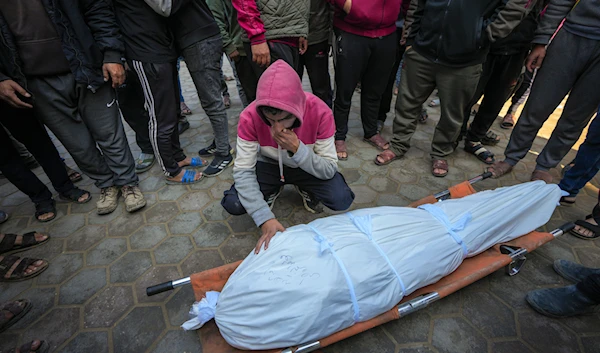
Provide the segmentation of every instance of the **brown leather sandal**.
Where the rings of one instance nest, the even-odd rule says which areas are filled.
[[[432,174],[436,177],[445,177],[448,173],[449,168],[448,165],[447,161],[443,159],[433,159],[432,162]],[[436,169],[440,169],[446,171],[442,173],[436,173],[435,171]]]
[[[379,134],[377,134],[368,139],[366,138],[365,137],[364,141],[379,149],[380,150],[386,150],[390,147],[389,146],[388,142]],[[389,147],[384,147],[387,145]]]
[[[515,123],[512,114],[506,114],[502,120],[500,124],[500,127],[503,129],[511,129],[514,125]]]
[[[348,157],[347,148],[344,140],[335,140],[334,144],[335,144],[336,151],[338,159],[339,160],[344,161],[348,159]],[[340,155],[341,153],[345,153],[345,157],[341,157]]]
[[[513,168],[511,165],[504,161],[497,161],[489,167],[488,166],[487,171],[492,173],[492,177],[494,178],[498,178],[506,174],[511,172]]]
[[[395,153],[388,149],[389,150],[385,150],[376,157],[374,161],[376,165],[382,166],[390,163],[395,160],[399,159],[403,157],[402,155],[399,156],[395,154]],[[380,156],[382,160],[383,158],[383,162],[380,162],[378,159]]]
[[[0,306],[0,333],[6,330],[13,325],[20,319],[28,312],[29,312],[32,306],[31,302],[25,299],[18,300],[6,303]],[[12,315],[8,318],[8,314]]]

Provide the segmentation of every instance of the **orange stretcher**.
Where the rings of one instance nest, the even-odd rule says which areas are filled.
[[[296,347],[283,347],[279,349],[256,351],[262,353],[306,353],[315,351],[380,325],[406,316],[427,306],[432,303],[449,295],[504,267],[509,276],[518,274],[526,259],[525,255],[569,231],[574,227],[573,223],[568,223],[549,233],[533,231],[509,242],[498,244],[478,255],[464,260],[462,264],[452,273],[435,283],[422,288],[407,296],[394,308],[370,320],[358,323],[348,328],[314,342],[310,342]],[[242,261],[239,261],[209,270],[194,274],[187,278],[168,282],[147,288],[147,296],[158,294],[185,285],[191,284],[197,301],[201,300],[208,291],[221,291],[230,276]],[[213,353],[241,353],[246,352],[230,346],[221,335],[215,322],[211,320],[198,330],[202,345],[203,351]],[[452,187],[447,190],[412,203],[409,207],[413,207],[450,198],[459,198],[476,193],[471,184],[489,177],[490,173],[485,173],[477,177]]]

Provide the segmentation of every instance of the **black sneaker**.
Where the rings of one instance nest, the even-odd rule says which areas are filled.
[[[228,154],[228,155],[224,157],[220,156],[215,156],[209,165],[203,170],[203,175],[207,177],[212,177],[216,176],[220,174],[229,166],[233,164],[234,160],[232,154]]]
[[[217,150],[216,145],[214,139],[210,146],[203,148],[198,152],[199,156],[205,157],[214,156]],[[233,147],[232,149],[230,145],[230,149],[229,152],[230,154],[234,154],[234,152]]]
[[[276,192],[270,195],[266,200],[267,203],[270,209],[272,210],[276,200],[279,196],[284,188],[284,186],[281,186],[279,190]]]
[[[320,213],[323,212],[323,208],[320,202],[321,201],[316,200],[314,196],[310,193],[301,189],[297,186],[295,186],[297,191],[301,196],[303,199],[303,203],[306,210],[314,214]]]

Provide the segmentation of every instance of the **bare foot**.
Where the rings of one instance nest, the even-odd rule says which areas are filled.
[[[174,177],[170,178],[167,178],[167,180],[177,182],[181,182],[186,171],[185,169],[182,169],[179,174],[178,174]],[[201,179],[203,175],[202,172],[196,172],[195,176],[194,177],[194,181],[197,181]]]
[[[52,212],[48,212],[50,213],[45,213],[37,217],[38,220],[41,221],[45,221],[49,219],[51,219],[56,215]]]

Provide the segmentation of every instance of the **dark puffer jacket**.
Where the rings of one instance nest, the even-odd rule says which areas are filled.
[[[86,85],[88,89],[94,91],[104,84],[102,69],[103,63],[122,63],[124,52],[124,47],[116,20],[111,7],[106,0],[41,0],[63,43],[63,50],[76,81]],[[21,69],[22,65],[16,47],[13,35],[9,29],[5,19],[0,14],[0,81],[11,79],[26,88],[26,78]]]

